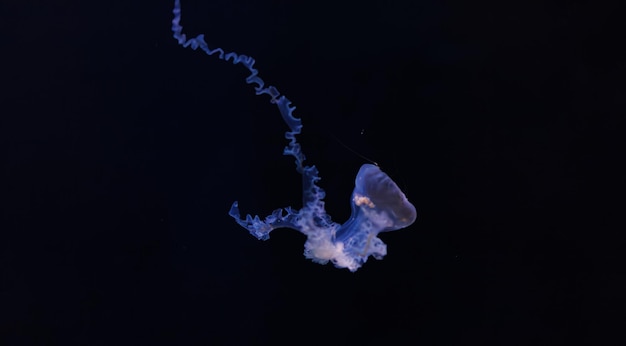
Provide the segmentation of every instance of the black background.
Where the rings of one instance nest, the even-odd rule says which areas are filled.
[[[0,97],[0,228],[0,345],[625,345],[624,320],[623,229],[614,220],[623,214],[623,130],[626,101],[626,70],[624,6],[590,1],[412,1],[380,2],[214,1],[188,0],[182,2],[184,32],[191,36],[205,32],[208,45],[254,56],[263,79],[291,99],[305,127],[300,140],[309,162],[319,168],[329,214],[339,223],[347,219],[354,176],[365,160],[345,147],[376,162],[395,180],[419,210],[419,220],[407,229],[380,235],[389,247],[384,261],[369,260],[357,273],[312,263],[302,256],[304,236],[291,230],[276,230],[267,243],[256,240],[226,215],[233,200],[239,200],[242,212],[264,215],[281,206],[300,207],[301,186],[291,158],[282,156],[285,127],[276,108],[245,83],[246,69],[179,46],[171,35],[172,1],[68,2],[25,1],[0,4],[3,91]]]

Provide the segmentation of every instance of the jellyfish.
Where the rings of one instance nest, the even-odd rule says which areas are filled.
[[[316,184],[320,179],[318,169],[313,165],[305,165],[306,158],[296,137],[302,131],[302,121],[293,114],[295,108],[288,99],[273,86],[266,86],[254,65],[255,61],[252,57],[232,52],[227,53],[220,48],[209,48],[202,34],[188,39],[182,31],[180,0],[175,0],[173,12],[172,29],[174,38],[184,47],[190,47],[194,50],[200,49],[210,56],[216,54],[219,59],[243,65],[250,73],[245,82],[254,86],[257,95],[269,95],[271,103],[276,105],[289,130],[284,133],[288,142],[282,154],[295,158],[296,171],[302,175],[303,204],[299,210],[289,207],[277,209],[263,219],[249,214],[241,218],[237,200],[232,204],[229,214],[235,221],[259,240],[267,240],[271,231],[278,228],[289,228],[299,231],[306,236],[304,256],[319,264],[333,263],[337,268],[345,268],[353,272],[357,271],[367,260],[370,256],[380,260],[387,254],[386,244],[378,237],[379,233],[405,228],[414,223],[417,217],[416,209],[393,180],[375,164],[363,164],[356,177],[351,200],[351,217],[343,224],[335,223],[326,212],[324,203],[325,191]]]

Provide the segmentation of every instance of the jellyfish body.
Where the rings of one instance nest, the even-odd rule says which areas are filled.
[[[182,33],[180,0],[175,0],[173,12],[172,29],[175,38],[183,47],[199,48],[209,55],[218,54],[219,58],[226,61],[231,60],[233,64],[241,64],[249,70],[250,74],[246,79],[247,84],[255,84],[256,95],[266,94],[270,96],[270,102],[276,105],[289,129],[284,135],[289,141],[283,153],[295,157],[296,169],[303,177],[303,206],[298,211],[289,207],[276,210],[262,220],[259,216],[248,215],[242,219],[239,210],[238,201],[233,203],[229,214],[239,224],[260,240],[267,240],[271,231],[278,228],[289,228],[297,230],[307,236],[304,255],[315,262],[325,264],[331,261],[336,267],[346,268],[354,272],[364,264],[370,256],[381,260],[386,254],[386,245],[376,236],[381,232],[396,230],[407,227],[415,221],[417,216],[416,210],[392,179],[377,166],[365,163],[360,169],[357,175],[351,201],[352,213],[350,219],[342,225],[333,222],[325,210],[324,203],[325,192],[316,184],[320,177],[316,167],[304,165],[305,157],[296,138],[302,128],[301,120],[293,115],[294,108],[288,99],[272,86],[265,87],[254,66],[255,61],[251,57],[231,52],[226,54],[221,48],[209,48],[202,35],[189,39]]]

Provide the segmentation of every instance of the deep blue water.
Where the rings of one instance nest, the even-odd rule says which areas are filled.
[[[338,223],[347,220],[354,178],[365,157],[378,163],[396,182],[419,211],[418,221],[409,228],[380,235],[389,248],[383,261],[370,260],[356,273],[311,263],[302,256],[304,235],[288,230],[275,231],[267,243],[256,240],[227,216],[231,203],[238,199],[243,213],[266,214],[287,204],[299,208],[302,184],[290,157],[283,156],[285,126],[276,108],[245,83],[246,69],[179,46],[171,35],[171,2],[25,2],[0,5],[4,90],[0,96],[0,202],[0,345],[623,345],[623,306],[616,296],[623,291],[623,230],[613,219],[623,213],[622,173],[626,56],[623,52],[623,7],[595,3],[418,1],[378,2],[215,1],[183,0],[183,25],[188,36],[203,33],[208,44],[255,57],[262,77],[293,101],[305,127],[299,139],[310,163],[319,167],[328,211]]]

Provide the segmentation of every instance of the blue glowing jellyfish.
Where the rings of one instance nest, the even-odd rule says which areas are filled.
[[[325,210],[324,203],[325,192],[315,183],[320,179],[316,166],[304,166],[305,156],[295,138],[302,130],[301,120],[293,115],[294,108],[288,99],[272,86],[264,87],[265,83],[258,75],[258,70],[254,68],[255,60],[248,56],[231,52],[226,54],[221,48],[209,48],[202,35],[189,39],[182,33],[180,0],[175,0],[173,12],[172,29],[175,39],[184,47],[199,48],[209,55],[216,54],[222,60],[231,60],[233,64],[241,64],[249,70],[250,74],[246,79],[247,84],[255,84],[256,95],[266,94],[270,96],[270,102],[276,105],[289,129],[284,136],[289,140],[283,154],[295,157],[296,169],[303,177],[303,206],[299,211],[288,207],[276,210],[262,220],[257,216],[247,215],[245,219],[241,219],[237,201],[233,203],[229,215],[258,239],[267,240],[271,231],[277,228],[291,228],[299,231],[307,236],[304,255],[316,263],[325,264],[331,261],[337,268],[346,268],[354,272],[372,256],[377,259],[382,259],[386,254],[386,245],[376,236],[381,232],[396,230],[407,227],[415,221],[417,216],[416,210],[392,179],[375,165],[365,164],[361,167],[357,175],[351,201],[352,213],[350,219],[342,225],[333,222]]]

